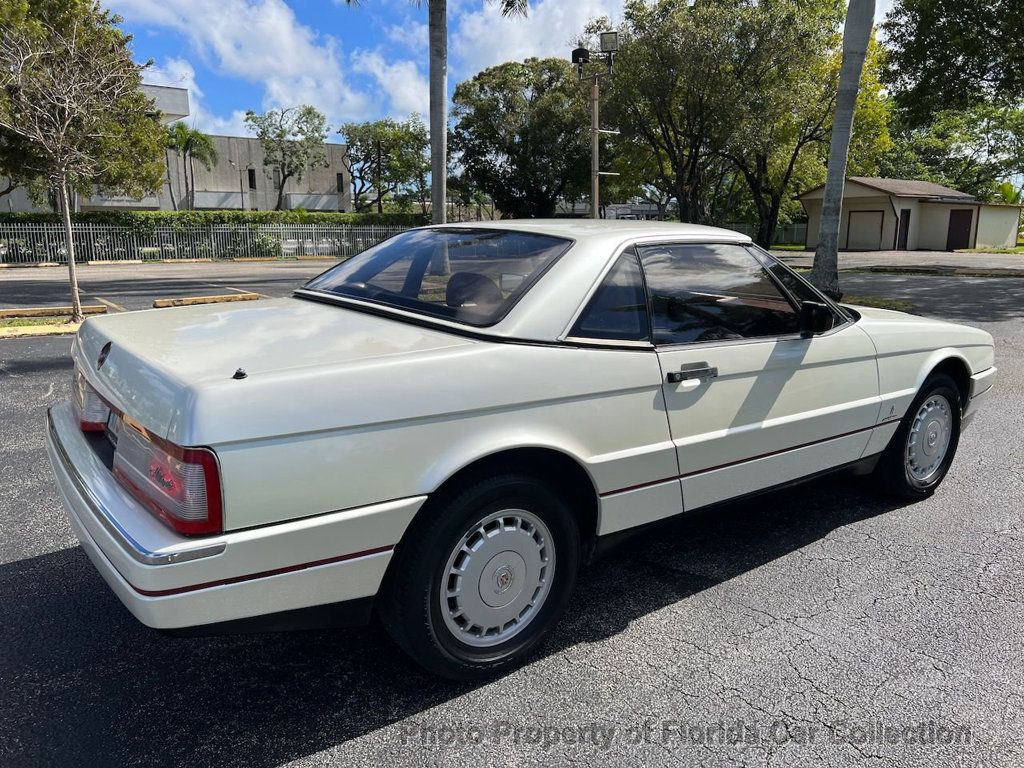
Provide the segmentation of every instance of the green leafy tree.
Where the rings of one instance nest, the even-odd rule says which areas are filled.
[[[378,212],[383,212],[386,198],[396,199],[404,195],[422,198],[429,166],[427,151],[429,144],[427,128],[417,114],[400,122],[390,118],[358,123],[352,122],[342,125],[338,132],[344,137],[346,143],[345,164],[351,176],[353,204],[357,212],[365,212],[376,206]],[[421,200],[421,207],[425,207],[425,200]]]
[[[542,217],[554,215],[557,203],[564,196],[569,197],[586,184],[589,164],[589,125],[585,95],[570,64],[564,60],[531,58],[521,63],[509,62],[485,70],[455,88],[453,113],[457,120],[453,132],[453,146],[458,154],[466,182],[490,197],[505,217]]]
[[[934,120],[920,127],[897,125],[894,146],[882,159],[882,173],[887,176],[928,180],[966,192],[986,200],[999,200],[999,184],[1008,178],[1024,174],[1024,109],[984,103],[961,110],[944,110],[936,114]]]
[[[185,197],[189,208],[194,209],[195,183],[195,162],[198,161],[209,172],[218,161],[218,154],[212,137],[194,128],[190,128],[186,123],[179,121],[166,128],[166,141],[168,149],[178,156],[182,164],[183,176],[185,183]],[[168,185],[170,189],[170,168],[168,155]],[[173,190],[170,190],[171,198],[174,204]]]
[[[997,188],[997,201],[1009,205],[1019,205],[1024,203],[1024,187],[1019,188],[1011,182],[1007,181],[1000,184]]]
[[[308,169],[328,166],[327,155],[323,145],[327,137],[327,118],[312,106],[303,105],[299,107],[272,109],[260,115],[251,110],[246,112],[245,123],[260,140],[264,155],[263,165],[279,169],[279,179],[275,210],[282,210],[286,183],[293,178],[300,182]]]
[[[669,170],[663,154],[655,152],[648,144],[614,139],[605,145],[602,156],[607,158],[608,167],[613,168],[617,176],[611,176],[602,181],[602,202],[613,202],[626,203],[636,200],[656,205],[659,220],[666,218],[672,198],[673,189]]]
[[[942,111],[967,109],[981,102],[1005,103],[1019,102],[1024,91],[1024,11],[1019,0],[898,0],[883,26],[888,54],[887,81],[909,125],[915,128],[929,123]]]
[[[841,13],[836,3],[819,3],[804,7],[792,1],[759,5],[754,9],[752,21],[763,31],[758,35],[765,46],[785,53],[775,64],[769,63],[761,79],[761,87],[754,91],[736,90],[740,97],[735,107],[741,126],[726,143],[720,153],[733,164],[744,181],[758,222],[756,241],[766,248],[772,244],[781,212],[802,157],[826,140],[833,110],[837,71],[832,59]]]
[[[620,49],[607,89],[607,118],[622,131],[624,141],[646,144],[665,172],[682,221],[707,222],[715,219],[714,203],[735,174],[729,168],[725,156],[754,172],[781,138],[803,147],[816,138],[800,138],[800,121],[792,117],[795,99],[802,104],[809,99],[797,87],[809,59],[821,58],[838,15],[835,0],[767,3],[745,0],[696,2],[627,0],[620,32]],[[779,136],[765,137],[766,130],[774,127],[779,122]],[[762,167],[757,185],[762,186],[768,171]]]
[[[131,38],[118,28],[121,19],[91,2],[41,3],[32,5],[14,0],[1,0],[0,11],[4,34],[0,36],[0,130],[3,134],[0,173],[46,186],[55,191],[65,232],[73,321],[82,319],[75,261],[75,246],[71,223],[71,194],[75,189],[90,195],[96,187],[138,197],[159,187],[163,174],[161,155],[164,134],[150,102],[140,90],[142,67],[134,63],[130,48]],[[12,164],[9,153],[13,147],[20,154]]]

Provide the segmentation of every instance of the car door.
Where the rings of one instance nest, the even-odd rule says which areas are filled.
[[[688,510],[774,486],[862,458],[879,412],[877,367],[874,347],[866,334],[835,309],[832,331],[808,338],[801,337],[798,303],[792,288],[802,286],[813,298],[820,298],[790,273],[785,274],[795,285],[785,290],[767,268],[773,265],[742,244],[659,243],[637,245],[649,296],[653,340],[665,379],[663,388],[670,429],[678,460],[684,507]]]
[[[647,298],[637,256],[633,248],[627,248],[616,257],[567,331],[566,342],[582,347],[586,355],[579,354],[581,372],[594,381],[611,381],[613,370],[615,379],[629,384],[595,402],[592,418],[576,427],[580,435],[595,431],[616,448],[592,459],[589,467],[600,494],[599,534],[604,535],[681,513],[683,508],[676,453],[668,427],[660,366],[651,341]]]

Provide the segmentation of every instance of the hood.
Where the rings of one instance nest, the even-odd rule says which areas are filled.
[[[81,326],[73,351],[77,363],[101,394],[152,431],[180,444],[196,444],[197,430],[188,417],[203,393],[217,392],[234,399],[252,394],[255,384],[293,382],[290,403],[302,402],[301,383],[314,376],[473,345],[473,341],[451,334],[332,305],[294,298],[239,303],[203,305],[92,317]],[[102,349],[108,342],[112,345],[103,366],[96,367]],[[244,369],[245,379],[233,379],[236,370]]]
[[[912,354],[933,355],[938,358],[955,357],[962,359],[974,374],[993,366],[994,361],[993,338],[988,332],[974,327],[914,315],[898,311],[850,305],[861,317],[857,325],[870,336],[880,357],[886,357]]]

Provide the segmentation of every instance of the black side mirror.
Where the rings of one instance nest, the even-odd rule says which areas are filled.
[[[800,320],[801,336],[805,338],[820,334],[831,330],[834,325],[834,316],[832,311],[825,303],[810,301],[805,301],[801,304],[800,313]]]

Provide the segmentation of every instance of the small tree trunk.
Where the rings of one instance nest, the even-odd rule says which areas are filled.
[[[64,231],[68,264],[72,311],[71,322],[82,322],[83,316],[78,285],[75,258],[75,249],[72,228],[68,184],[66,176],[62,175],[59,180],[58,197]]]
[[[446,167],[447,133],[447,0],[428,0],[429,56],[429,90],[432,224],[444,224],[446,219],[446,193],[447,171]]]
[[[843,55],[828,164],[828,173],[821,216],[818,244],[809,280],[832,298],[840,299],[838,267],[838,243],[841,212],[849,148],[861,75],[873,25],[876,0],[850,0],[844,32]]]
[[[282,211],[283,201],[284,189],[289,176],[282,173],[278,190],[277,200],[275,210]]]

